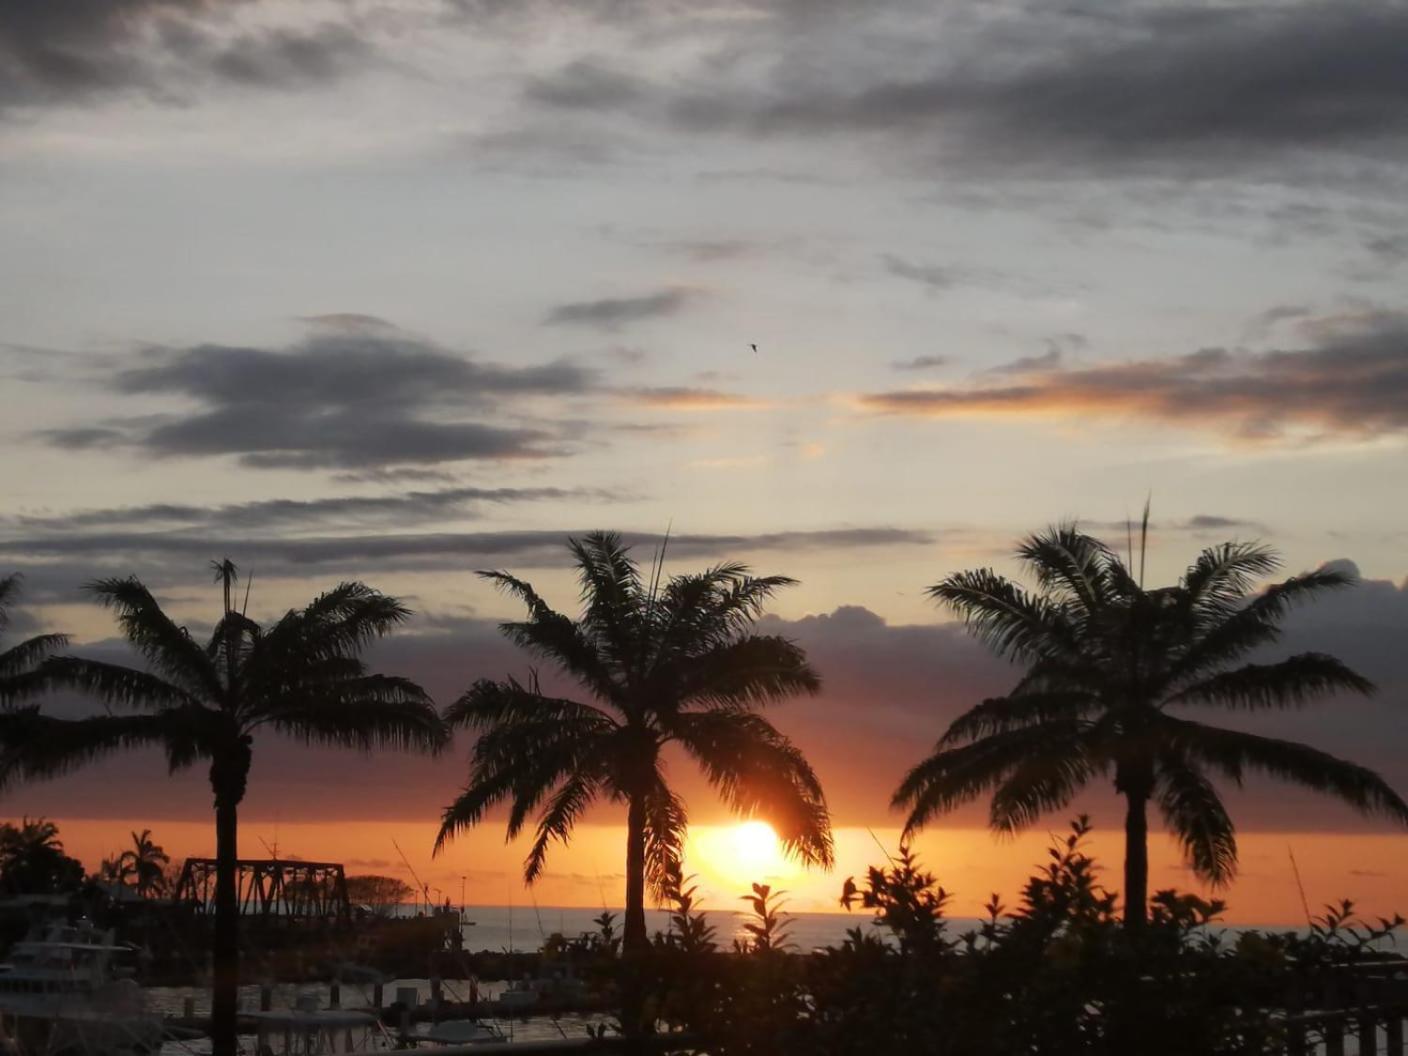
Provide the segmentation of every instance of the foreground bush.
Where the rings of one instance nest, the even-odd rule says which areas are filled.
[[[1326,970],[1383,957],[1375,951],[1403,922],[1398,918],[1367,927],[1354,922],[1350,904],[1332,908],[1307,934],[1229,933],[1214,926],[1225,906],[1190,895],[1162,890],[1150,900],[1149,928],[1135,936],[1121,925],[1116,896],[1101,886],[1083,844],[1090,827],[1082,817],[1050,851],[1050,860],[1024,887],[1019,904],[1009,912],[994,898],[979,930],[952,935],[945,912],[949,896],[906,850],[887,867],[872,868],[859,887],[848,881],[842,902],[873,913],[873,926],[853,928],[842,945],[804,956],[784,950],[775,894],[759,884],[749,897],[755,918],[732,952],[719,952],[704,914],[695,909],[692,890],[675,890],[676,908],[669,933],[657,937],[653,958],[654,1012],[664,1028],[697,1034],[715,1056],[772,1053],[842,1054],[892,1052],[947,1054],[1164,1054],[1273,1053],[1285,1051],[1285,1015],[1300,995],[1321,993]]]

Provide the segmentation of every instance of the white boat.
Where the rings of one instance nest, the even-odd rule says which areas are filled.
[[[84,1056],[155,1053],[161,1046],[163,1030],[161,1020],[147,1011],[140,987],[133,977],[134,948],[114,943],[111,932],[101,932],[88,922],[76,924],[56,924],[14,945],[9,960],[0,965],[0,1038],[23,1054],[80,1054]]]

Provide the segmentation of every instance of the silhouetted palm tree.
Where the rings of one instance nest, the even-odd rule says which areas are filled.
[[[165,613],[137,578],[101,579],[88,587],[102,605],[115,610],[122,632],[147,661],[148,671],[73,657],[52,658],[42,666],[48,682],[81,690],[130,713],[67,720],[43,715],[33,706],[0,717],[0,780],[56,776],[119,749],[150,745],[162,747],[173,772],[207,760],[216,816],[217,877],[213,955],[215,969],[212,1032],[215,1056],[234,1056],[238,973],[237,808],[245,793],[255,731],[263,727],[313,742],[370,750],[378,744],[436,749],[444,743],[444,728],[424,690],[406,679],[367,673],[359,655],[365,645],[400,624],[410,613],[397,601],[356,582],[342,584],[264,628],[234,608],[231,595],[238,571],[229,561],[215,563],[216,579],[224,586],[224,612],[205,646],[200,644]]]
[[[82,864],[65,854],[57,825],[44,818],[31,819],[25,816],[19,826],[9,823],[0,824],[0,889],[14,894],[48,894],[76,889],[84,879]]]
[[[47,634],[31,637],[0,652],[0,709],[6,708],[42,690],[44,681],[37,671],[38,666],[50,653],[67,646],[69,638],[62,634]],[[19,593],[22,576],[16,573],[0,578],[0,635],[4,634],[10,622],[9,608]]]
[[[122,852],[118,859],[118,882],[131,885],[139,896],[145,898],[164,894],[167,882],[166,869],[171,860],[162,847],[153,842],[150,829],[144,829],[140,834],[131,832],[133,847]]]
[[[528,605],[528,620],[501,625],[510,640],[553,663],[584,686],[593,704],[545,696],[536,682],[479,680],[446,711],[446,722],[478,731],[468,786],[445,812],[436,850],[502,800],[509,802],[508,837],[514,838],[534,811],[539,810],[536,837],[524,866],[529,884],[541,873],[550,841],[565,841],[590,803],[602,797],[627,807],[625,950],[645,947],[644,893],[647,882],[658,892],[678,870],[686,827],[686,806],[668,786],[660,752],[673,741],[700,764],[707,778],[738,814],[767,816],[785,848],[809,864],[832,864],[829,817],[820,783],[798,748],[753,709],[797,693],[815,693],[820,682],[798,646],[780,637],[748,632],[772,592],[792,582],[784,577],[752,577],[744,565],[728,564],[661,582],[658,568],[647,586],[617,534],[597,533],[569,543],[579,573],[583,611],[578,621],[553,611],[530,585],[504,572],[479,573]]]
[[[893,799],[908,811],[908,831],[972,798],[991,791],[990,824],[999,831],[1017,831],[1047,811],[1062,809],[1092,779],[1113,772],[1115,789],[1126,799],[1125,917],[1136,928],[1145,920],[1148,876],[1146,806],[1154,800],[1197,875],[1217,885],[1230,880],[1237,864],[1234,827],[1208,774],[1240,782],[1247,771],[1256,771],[1338,797],[1360,810],[1408,822],[1408,805],[1374,772],[1301,744],[1213,726],[1171,714],[1174,708],[1209,706],[1248,711],[1296,707],[1333,692],[1370,693],[1372,685],[1329,654],[1303,653],[1269,664],[1243,663],[1244,657],[1279,640],[1279,624],[1291,606],[1352,581],[1339,571],[1323,570],[1291,578],[1250,597],[1255,582],[1280,567],[1274,551],[1256,544],[1231,542],[1204,550],[1175,586],[1145,590],[1108,546],[1066,524],[1025,539],[1016,553],[1037,582],[1032,593],[988,569],[957,573],[928,591],[963,619],[969,631],[1000,655],[1026,665],[1027,672],[1007,695],[980,703],[951,724],[930,757],[910,771]]]

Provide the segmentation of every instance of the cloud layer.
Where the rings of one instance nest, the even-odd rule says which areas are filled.
[[[1288,434],[1363,437],[1408,431],[1408,316],[1379,313],[1339,319],[1320,327],[1313,347],[1257,353],[1213,348],[1170,359],[1136,361],[1062,370],[1059,351],[1011,365],[1001,372],[1016,379],[997,383],[981,380],[966,386],[894,390],[861,395],[859,405],[880,414],[933,417],[1089,415],[1209,426],[1243,438],[1268,439]]]
[[[516,399],[539,395],[568,396],[588,392],[594,385],[593,372],[564,361],[524,368],[478,362],[394,331],[358,326],[320,329],[298,345],[278,350],[211,345],[151,352],[107,381],[128,396],[177,396],[198,402],[200,410],[148,420],[48,430],[42,436],[56,446],[81,449],[124,443],[156,456],[234,455],[251,467],[361,468],[413,463],[540,458],[565,453],[563,440],[547,428],[507,424],[504,410]],[[480,420],[464,420],[465,411],[474,412]]]
[[[11,107],[28,108],[106,100],[133,93],[167,104],[185,104],[190,94],[213,82],[232,86],[288,89],[328,82],[367,64],[374,47],[353,25],[336,22],[299,23],[296,8],[292,24],[241,26],[238,15],[256,5],[248,0],[120,0],[15,0],[0,6],[0,112]]]

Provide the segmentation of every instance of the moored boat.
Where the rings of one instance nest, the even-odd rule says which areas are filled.
[[[160,1048],[163,1032],[161,1020],[147,1011],[141,989],[133,977],[135,952],[131,946],[115,944],[111,932],[101,932],[89,923],[53,924],[13,946],[9,960],[0,965],[0,1037],[22,1054],[101,1056],[152,1053]]]

